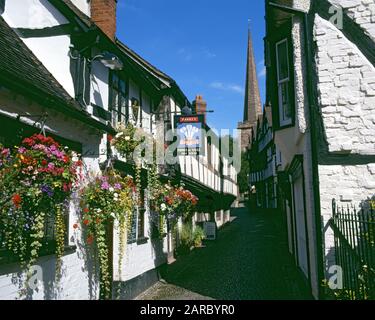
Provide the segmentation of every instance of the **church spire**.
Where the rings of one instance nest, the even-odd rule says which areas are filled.
[[[251,32],[249,22],[248,35],[248,44],[247,59],[246,82],[245,92],[244,115],[244,123],[255,124],[257,121],[258,117],[262,112],[261,102],[257,74],[253,46]]]

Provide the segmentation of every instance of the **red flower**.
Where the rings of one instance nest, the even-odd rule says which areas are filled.
[[[78,160],[75,165],[78,167],[82,167],[83,164],[81,160]]]
[[[20,195],[19,194],[15,194],[12,198],[12,200],[16,208],[18,208],[20,205],[22,201],[22,199]]]
[[[91,234],[87,239],[87,243],[90,245],[93,243],[94,239],[94,238]]]
[[[86,227],[89,223],[89,220],[87,219],[86,218],[83,222],[84,225],[85,223]]]
[[[89,211],[89,209],[87,208],[85,208],[83,209],[84,213],[88,213]]]
[[[45,160],[42,160],[41,164],[44,166],[45,166],[49,163]]]
[[[29,138],[25,138],[22,142],[22,143],[27,145],[31,147],[32,146],[36,143],[35,142],[33,139]]]
[[[63,158],[63,162],[66,163],[68,163],[70,161],[70,157],[67,155],[66,154]]]
[[[78,224],[76,222],[74,225],[73,223],[73,228],[76,229],[78,228]]]
[[[166,201],[168,205],[173,205],[173,199],[169,197],[166,197],[165,200]]]
[[[64,183],[63,186],[63,191],[65,192],[69,192],[70,191],[72,186],[70,182],[69,184]]]
[[[113,140],[113,136],[109,134],[108,134],[107,138],[108,142],[111,142]]]

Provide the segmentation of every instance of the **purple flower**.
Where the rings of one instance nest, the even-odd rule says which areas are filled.
[[[55,168],[55,164],[51,162],[49,163],[48,164],[48,168],[52,170]]]
[[[52,195],[54,194],[52,189],[47,185],[43,185],[41,188],[41,191],[45,193],[50,197],[54,196]]]
[[[115,189],[117,190],[121,190],[121,184],[119,183],[115,183],[114,186]]]
[[[20,154],[24,154],[26,152],[26,148],[24,147],[20,147],[18,150],[18,151]]]
[[[102,183],[101,188],[103,190],[109,190],[110,186],[108,182],[106,181]]]

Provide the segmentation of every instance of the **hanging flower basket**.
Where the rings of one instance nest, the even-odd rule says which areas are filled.
[[[158,215],[159,219],[159,231],[162,236],[165,232],[164,228],[167,223],[171,229],[181,216],[185,219],[194,213],[194,209],[198,202],[198,198],[192,194],[189,190],[184,189],[182,186],[178,187],[175,187],[170,184],[166,184],[164,185],[158,182],[153,195],[151,203],[152,210]]]
[[[81,191],[82,199],[82,211],[80,223],[84,230],[87,244],[96,248],[98,253],[100,272],[100,299],[111,299],[111,278],[109,260],[108,234],[109,228],[113,228],[113,222],[117,222],[119,226],[119,255],[118,268],[119,274],[121,274],[122,260],[125,249],[126,237],[128,229],[131,225],[132,214],[135,203],[135,185],[131,177],[124,178],[112,171],[104,175],[96,177],[90,181]]]
[[[141,143],[140,141],[135,139],[135,135],[137,130],[137,128],[131,124],[126,125],[120,124],[118,128],[117,129],[118,133],[116,135],[111,141],[111,145],[114,146],[121,156],[125,157],[128,161],[132,159],[132,155],[136,147]]]
[[[14,253],[18,257],[22,267],[28,269],[36,262],[43,244],[45,232],[46,221],[51,219],[55,222],[56,253],[58,257],[58,270],[60,265],[60,259],[64,250],[65,233],[64,212],[73,190],[77,187],[78,179],[77,171],[82,165],[76,154],[63,147],[51,137],[47,137],[37,134],[23,140],[21,145],[11,150],[0,146],[0,192],[2,196],[0,212],[1,228],[7,249]]]

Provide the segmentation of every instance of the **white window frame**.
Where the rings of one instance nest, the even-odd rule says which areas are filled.
[[[277,87],[278,93],[278,102],[279,118],[280,126],[284,126],[291,125],[292,123],[292,116],[290,116],[290,118],[285,119],[284,114],[284,107],[282,103],[281,85],[287,83],[289,88],[290,82],[290,70],[289,51],[288,44],[289,46],[288,39],[286,38],[276,43],[276,55],[277,73],[277,77],[278,89]],[[288,77],[281,80],[279,78],[280,73],[279,54],[278,48],[282,43],[286,43],[286,50]],[[288,91],[289,104],[291,104],[291,102],[292,97],[289,96],[289,90]],[[288,107],[292,108],[292,106],[291,105]]]

